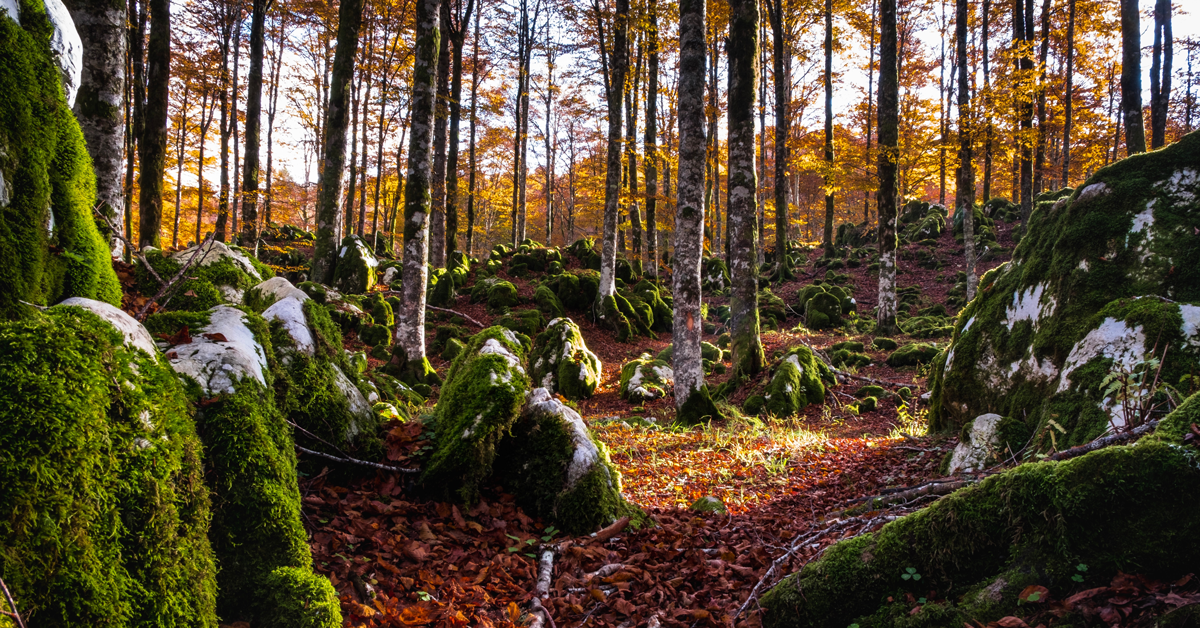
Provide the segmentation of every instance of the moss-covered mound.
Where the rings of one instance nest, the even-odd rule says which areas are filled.
[[[701,277],[701,285],[702,293],[706,295],[718,295],[723,294],[731,288],[732,282],[728,267],[722,259],[715,257],[710,257],[702,260]]]
[[[641,280],[634,287],[630,289],[628,293],[631,298],[635,297],[645,303],[651,311],[651,322],[649,326],[652,331],[659,332],[671,332],[673,325],[673,316],[672,299],[669,294],[665,295],[655,284],[648,280]]]
[[[808,405],[823,403],[825,398],[825,383],[832,383],[836,381],[831,371],[808,347],[801,345],[789,350],[779,361],[765,392],[763,410],[780,418],[786,417],[796,414]]]
[[[494,324],[506,328],[523,335],[531,337],[535,336],[544,327],[545,321],[540,311],[536,309],[521,310],[513,311],[506,315],[495,320]]]
[[[944,206],[923,201],[914,200],[908,202],[902,207],[898,222],[900,243],[913,243],[936,239],[942,234],[946,226],[947,210]]]
[[[632,403],[640,403],[665,396],[674,385],[674,373],[669,363],[661,360],[654,359],[648,354],[643,354],[637,358],[627,363],[622,367],[619,388],[621,397]]]
[[[587,348],[578,326],[570,318],[558,318],[551,321],[545,330],[535,338],[530,357],[530,377],[534,384],[572,400],[591,398],[602,377],[602,365],[598,357]]]
[[[611,523],[622,516],[642,518],[642,512],[622,498],[620,474],[610,462],[607,448],[592,436],[577,412],[554,398],[546,388],[537,388],[531,392],[519,418],[499,447],[495,475],[505,489],[517,496],[518,502],[528,513],[545,518],[569,534],[587,534]]]
[[[913,343],[901,346],[889,355],[886,361],[888,365],[895,367],[912,366],[927,364],[935,359],[939,352],[936,346],[925,343]]]
[[[826,282],[812,284],[801,288],[798,294],[797,311],[804,313],[805,327],[816,330],[839,327],[845,324],[847,317],[856,312],[857,304],[849,289]]]
[[[514,332],[499,326],[486,329],[472,337],[463,352],[455,359],[448,372],[437,403],[433,420],[434,450],[421,477],[428,489],[444,498],[473,504],[478,498],[482,482],[491,475],[497,445],[517,419],[529,382],[522,364],[527,350]]]
[[[151,250],[146,252],[147,261],[162,279],[168,280],[176,276],[182,267],[194,259],[185,276],[174,290],[163,309],[177,311],[204,311],[221,304],[241,304],[250,288],[273,276],[273,271],[240,249],[214,240],[201,249],[194,247],[173,253]],[[144,294],[156,294],[161,285],[146,268],[139,266],[136,275],[139,288]],[[269,291],[265,294],[257,294],[251,298],[251,307],[261,306],[269,297]]]
[[[370,245],[357,235],[351,235],[342,240],[335,269],[335,286],[344,293],[351,294],[362,294],[367,292],[377,283],[377,269],[379,264],[371,250]]]
[[[1109,372],[1136,372],[1152,354],[1163,360],[1161,381],[1175,386],[1200,363],[1200,251],[1195,235],[1200,226],[1200,133],[1194,133],[1161,150],[1133,156],[1102,169],[1070,196],[1037,204],[1012,261],[982,276],[978,296],[960,312],[947,355],[936,367],[932,387],[931,428],[951,431],[984,412],[1025,418],[1031,430],[1042,434],[1051,417],[1068,431],[1056,437],[1058,446],[1082,444],[1124,418],[1100,385]]]
[[[0,324],[0,369],[6,382],[0,388],[0,547],[0,572],[30,626],[213,626],[216,621],[216,567],[207,536],[211,506],[204,485],[201,448],[185,390],[165,362],[127,342],[123,333],[95,314],[78,307],[58,306],[24,321]],[[131,328],[141,326],[124,314]]]
[[[1053,598],[1064,599],[1081,590],[1108,583],[1118,571],[1171,580],[1194,570],[1200,559],[1200,521],[1190,500],[1179,498],[1200,491],[1200,465],[1194,445],[1183,445],[1182,437],[1200,417],[1200,397],[1194,396],[1161,423],[1158,433],[1144,438],[1135,445],[1108,448],[1068,461],[1025,464],[958,492],[917,513],[887,524],[881,530],[835,544],[818,560],[786,578],[762,598],[764,627],[843,627],[855,623],[861,626],[955,626],[983,624],[1008,615],[1025,615],[1038,605],[1020,604],[1018,596],[1027,585],[1045,586]],[[917,597],[929,598],[927,605],[910,601]]]
[[[121,300],[121,290],[110,261],[110,249],[96,226],[92,211],[95,200],[95,181],[82,133],[65,99],[59,71],[54,63],[49,41],[54,31],[41,1],[16,2],[21,8],[21,24],[0,14],[0,134],[0,319],[14,319],[24,314],[20,301],[46,305],[73,296],[91,298],[117,305]]]

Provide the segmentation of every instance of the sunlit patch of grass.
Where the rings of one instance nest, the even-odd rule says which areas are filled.
[[[928,436],[929,429],[926,409],[914,409],[910,406],[911,400],[901,403],[897,410],[897,420],[893,424],[893,428],[888,435],[888,439],[904,439],[908,437]]]

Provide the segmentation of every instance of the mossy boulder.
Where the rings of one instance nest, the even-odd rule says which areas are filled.
[[[601,264],[601,252],[594,237],[586,237],[575,241],[567,249],[568,253],[577,259],[584,268],[599,271]]]
[[[1065,461],[1026,463],[945,497],[925,509],[892,522],[879,530],[831,545],[822,557],[781,581],[762,599],[763,625],[769,628],[802,627],[842,628],[853,623],[866,627],[899,625],[898,619],[913,616],[906,594],[921,595],[935,590],[940,601],[923,606],[919,614],[930,613],[931,625],[954,626],[995,621],[1009,615],[1026,616],[1037,608],[1018,599],[1026,585],[1044,585],[1055,598],[1064,599],[1076,592],[1106,584],[1120,571],[1170,581],[1192,571],[1200,561],[1200,518],[1194,517],[1194,505],[1178,496],[1194,494],[1200,487],[1200,474],[1194,446],[1184,445],[1182,438],[1200,418],[1200,397],[1193,396],[1162,422],[1157,433],[1142,438],[1136,445],[1111,447]],[[911,574],[922,575],[918,584]]]
[[[728,510],[725,504],[718,498],[711,496],[707,496],[696,499],[689,507],[690,511],[704,513],[727,514]]]
[[[193,247],[169,254],[156,249],[148,249],[145,253],[146,260],[158,275],[165,280],[173,278],[188,261],[194,260],[185,277],[177,285],[170,299],[162,306],[165,310],[203,311],[221,304],[242,305],[246,291],[273,276],[273,272],[238,248],[214,240],[202,248]],[[139,289],[145,294],[156,294],[161,287],[147,268],[139,265],[136,274]],[[265,302],[253,299],[250,307],[263,307]]]
[[[989,413],[1022,418],[1033,433],[1044,434],[1051,417],[1068,432],[1035,442],[1038,448],[1073,446],[1087,442],[1126,418],[1100,384],[1110,372],[1132,372],[1153,356],[1163,360],[1160,381],[1173,385],[1200,365],[1200,254],[1195,235],[1200,226],[1200,133],[1192,133],[1159,151],[1136,155],[1101,169],[1070,196],[1036,204],[1012,261],[982,276],[977,297],[960,312],[945,359],[936,364],[931,386],[930,425],[937,430],[956,430],[977,415]]]
[[[842,326],[845,322],[844,318],[857,311],[857,304],[849,289],[828,283],[814,283],[799,289],[796,310],[804,314],[805,326],[811,329],[828,329]]]
[[[824,384],[837,382],[833,374],[825,364],[818,359],[808,347],[801,345],[788,350],[776,365],[770,381],[763,396],[765,401],[764,410],[780,419],[796,414],[811,404],[820,404],[824,402],[826,393]]]
[[[892,339],[884,337],[877,337],[872,340],[872,346],[878,350],[887,351],[893,351],[898,347],[898,343]]]
[[[334,285],[345,294],[364,294],[374,287],[378,280],[377,271],[379,263],[371,250],[370,245],[356,234],[344,238],[338,251],[338,258],[336,264]]]
[[[529,384],[523,364],[526,350],[518,336],[507,328],[495,326],[482,331],[471,338],[463,352],[455,359],[448,372],[433,417],[433,451],[421,477],[428,490],[443,499],[451,499],[467,504],[474,503],[479,497],[481,485],[492,473],[497,445],[516,421]]]
[[[593,395],[602,377],[602,365],[598,357],[588,349],[578,326],[570,318],[558,318],[551,321],[545,330],[535,338],[530,356],[530,376],[535,385],[573,400],[589,398]]]
[[[599,273],[592,270],[581,270],[559,274],[546,280],[543,285],[552,290],[563,307],[568,310],[577,311],[588,311],[592,309],[596,302],[599,284]]]
[[[701,341],[700,345],[701,349],[701,358],[704,360],[719,363],[724,361],[729,356],[728,352],[724,351],[720,348],[706,341]],[[656,359],[667,363],[671,363],[673,358],[673,343],[668,345],[656,356]]]
[[[260,313],[278,301],[287,298],[294,298],[302,302],[311,298],[308,294],[294,285],[287,279],[283,277],[273,277],[254,286],[244,293],[242,303],[253,311]]]
[[[466,347],[465,343],[456,338],[449,338],[440,353],[440,357],[444,360],[451,361],[461,354]]]
[[[540,331],[546,322],[539,311],[535,309],[513,311],[506,315],[497,319],[494,324],[511,330],[518,333],[531,337],[535,336]]]
[[[868,224],[842,223],[837,228],[835,239],[835,246],[840,247],[860,247],[864,245],[873,243],[877,241],[876,229]]]
[[[553,319],[563,316],[564,312],[563,306],[555,292],[548,285],[539,285],[535,292],[534,298],[538,311],[548,318]]]
[[[516,288],[511,282],[505,281],[497,281],[488,289],[486,298],[488,312],[493,314],[506,312],[512,307],[518,304],[520,299]]]
[[[107,303],[77,299],[21,321],[0,324],[0,369],[6,381],[0,392],[0,526],[0,572],[30,626],[101,626],[216,625],[217,570],[208,536],[211,507],[202,464],[204,457],[185,389],[156,350],[147,331],[130,317]],[[7,20],[0,12],[0,30]]]
[[[925,343],[911,343],[900,347],[889,355],[886,361],[888,365],[895,367],[912,366],[927,364],[933,361],[940,351],[936,346]]]
[[[265,628],[339,628],[342,624],[341,610],[337,594],[329,580],[306,569],[294,567],[279,567],[272,571],[265,580],[262,593],[263,597],[262,604],[273,611],[259,625]]]
[[[121,301],[121,289],[111,263],[110,247],[97,228],[92,209],[95,204],[95,178],[80,128],[64,96],[64,87],[50,41],[59,35],[42,2],[26,0],[8,4],[21,7],[20,23],[0,12],[0,157],[0,319],[11,319],[30,314],[21,301],[45,306],[73,296],[95,299],[116,305]],[[75,29],[68,18],[57,28]]]
[[[456,287],[454,276],[445,269],[436,269],[429,274],[429,281],[431,285],[429,289],[429,304],[436,307],[448,308],[453,306],[455,302],[456,292]]]
[[[701,285],[702,293],[706,295],[718,295],[723,294],[731,288],[732,282],[728,267],[722,259],[715,257],[709,257],[702,260],[701,277]]]
[[[624,516],[641,520],[645,515],[621,496],[621,475],[610,462],[607,447],[592,437],[578,412],[557,400],[547,388],[536,388],[530,392],[519,417],[498,447],[496,477],[506,490],[515,494],[519,505],[528,513],[548,520],[568,534],[583,535],[597,530]]]
[[[651,281],[643,279],[636,284],[629,292],[645,303],[651,310],[652,323],[650,327],[653,332],[671,332],[673,325],[673,310],[663,297],[662,291]]]
[[[764,288],[758,292],[759,310],[759,315],[762,322],[765,327],[780,329],[783,327],[787,317],[787,308],[785,302],[768,288]]]
[[[674,385],[674,373],[669,363],[652,358],[649,354],[643,354],[637,358],[627,363],[622,367],[619,388],[622,398],[632,403],[638,404],[646,401],[660,398],[666,395]]]
[[[978,248],[997,248],[997,232],[994,220],[986,215],[981,206],[977,205],[973,207],[973,228]],[[953,228],[956,241],[961,243],[963,239],[964,220],[965,212],[956,212],[953,217]]]

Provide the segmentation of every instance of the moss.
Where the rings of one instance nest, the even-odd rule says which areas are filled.
[[[505,281],[497,281],[487,289],[487,304],[488,312],[494,314],[507,312],[511,307],[516,305],[519,301],[518,293],[516,288],[512,283]]]
[[[24,321],[0,324],[0,370],[6,377],[0,392],[0,508],[0,572],[31,626],[208,626],[216,624],[216,568],[208,538],[210,503],[204,484],[201,449],[185,391],[169,367],[123,345],[123,335],[94,314],[78,308],[57,307]]]
[[[733,285],[728,268],[723,259],[711,257],[702,260],[702,268],[701,283],[702,293],[707,296],[724,294]]]
[[[144,326],[152,334],[164,334],[169,336],[174,335],[185,327],[192,331],[196,331],[209,324],[209,316],[207,312],[166,312],[153,314],[147,317]]]
[[[889,355],[886,361],[888,365],[895,367],[906,366],[913,366],[931,363],[940,351],[935,346],[924,343],[911,343],[900,347],[895,351]]]
[[[651,319],[650,330],[657,332],[671,332],[673,325],[673,310],[662,297],[660,290],[651,281],[643,279],[634,286],[630,292],[649,306],[651,313]]]
[[[755,416],[760,414],[765,406],[766,400],[764,396],[760,395],[751,395],[743,402],[742,409],[743,413],[749,416]]]
[[[267,628],[339,628],[342,624],[340,604],[335,590],[327,578],[313,574],[310,570],[291,567],[281,567],[272,571],[264,581],[261,593],[261,603],[264,609],[262,627]]]
[[[805,326],[811,329],[826,329],[841,326],[842,322],[841,300],[839,296],[825,291],[819,291],[805,301]]]
[[[717,346],[705,341],[701,341],[700,347],[702,360],[718,363],[723,361],[728,357],[728,353],[724,351]],[[667,363],[671,363],[673,356],[673,343],[668,345],[656,356],[656,359]]]
[[[764,326],[766,327],[779,329],[783,327],[787,317],[786,304],[781,298],[777,296],[768,288],[764,288],[758,292],[759,314]]]
[[[521,364],[526,350],[514,333],[502,327],[490,327],[472,337],[464,350],[454,361],[449,370],[436,407],[433,422],[435,448],[422,474],[422,480],[429,490],[447,499],[452,497],[463,503],[473,503],[478,499],[481,483],[491,475],[497,445],[516,420],[529,383]]]
[[[1194,451],[1148,438],[1136,446],[1106,448],[1069,461],[1026,464],[959,491],[921,511],[885,525],[881,530],[835,544],[818,560],[793,573],[763,597],[764,626],[823,626],[839,628],[855,622],[865,626],[891,625],[891,613],[883,607],[888,596],[899,596],[912,586],[900,578],[910,567],[923,576],[918,593],[934,589],[952,605],[974,590],[962,604],[977,613],[969,618],[986,623],[1007,614],[1020,613],[1012,586],[999,592],[1002,603],[977,608],[978,591],[1004,572],[1037,570],[1037,582],[1063,598],[1089,585],[1072,583],[1076,563],[1087,564],[1089,581],[1105,582],[1119,571],[1170,579],[1192,570],[1200,557],[1200,521],[1189,514],[1193,506],[1177,498],[1200,489],[1200,467]]]
[[[53,29],[40,2],[22,2],[22,26],[11,20],[0,20],[0,118],[0,178],[10,197],[7,206],[0,207],[0,319],[14,319],[30,313],[19,303],[50,304],[72,296],[85,297],[120,305],[121,289],[111,263],[109,247],[97,227],[91,211],[95,203],[95,179],[80,129],[65,100],[59,72],[53,62],[49,42]]]
[[[560,394],[568,399],[577,400],[591,398],[599,384],[602,373],[602,366],[598,357],[588,349],[577,325],[570,318],[559,318],[551,322],[547,329],[535,338],[530,356],[530,375],[533,385],[547,388],[550,392]]]
[[[460,340],[456,338],[450,338],[445,344],[440,356],[444,360],[451,361],[457,357],[465,349],[466,345]]]
[[[390,328],[394,327],[395,322],[394,309],[389,300],[384,298],[381,293],[371,293],[364,303],[364,308],[372,317],[375,324],[386,326]]]
[[[545,323],[541,313],[535,309],[522,310],[514,311],[507,315],[497,319],[493,324],[507,328],[513,331],[530,337],[534,336],[541,330]]]
[[[330,294],[330,289],[321,284],[309,281],[298,283],[297,288],[306,293],[312,299],[318,303],[325,304],[329,300]]]
[[[334,285],[345,294],[360,294],[367,293],[377,282],[377,271],[378,263],[369,246],[359,235],[350,235],[343,239],[339,251],[334,273]]]
[[[433,343],[430,346],[430,351],[434,353],[440,353],[451,339],[457,339],[461,340],[467,338],[471,335],[465,328],[457,325],[438,325]]]
[[[868,396],[861,399],[857,405],[859,412],[868,412],[875,411],[878,406],[878,399],[873,396]]]
[[[622,398],[633,403],[640,403],[665,396],[673,385],[673,372],[669,363],[652,358],[649,354],[644,354],[622,366],[619,387],[620,393]]]
[[[856,398],[862,399],[869,396],[876,397],[883,397],[886,393],[885,389],[880,386],[874,385],[866,385],[856,390],[854,394]]]
[[[859,368],[869,365],[872,361],[870,357],[864,354],[846,349],[837,349],[830,352],[830,357],[831,363],[835,366],[841,366]]]
[[[689,506],[689,510],[696,512],[707,513],[725,514],[729,511],[721,500],[711,496],[706,496],[697,499]]]
[[[181,280],[164,305],[165,309],[187,311],[205,311],[217,305],[229,302],[240,303],[240,299],[228,298],[248,290],[258,284],[260,280],[247,273],[237,262],[225,257],[206,265],[195,264],[189,268],[185,279]],[[175,276],[184,265],[160,250],[150,250],[145,253],[147,261],[157,274],[165,280]],[[147,269],[139,265],[135,274],[138,288],[144,294],[154,295],[162,287]]]
[[[825,382],[834,382],[832,372],[812,352],[808,347],[801,345],[789,350],[779,362],[764,395],[766,401],[765,410],[769,413],[781,418],[794,415],[808,405],[824,403],[825,397]]]
[[[537,306],[537,310],[550,319],[559,318],[564,313],[562,304],[554,291],[545,285],[541,285],[536,289],[534,298]]]
[[[429,304],[436,307],[446,308],[451,307],[455,303],[456,291],[455,281],[452,274],[448,273],[445,269],[436,269],[430,275],[430,281],[433,285],[429,292]]]
[[[627,309],[631,310],[626,299],[617,293],[603,299],[601,306],[602,318],[615,331],[615,337],[618,342],[626,342],[636,335],[633,325],[620,306],[623,302]]]
[[[675,423],[687,427],[693,426],[713,420],[721,420],[723,416],[719,408],[713,403],[711,394],[706,384],[689,395],[681,407],[677,408]]]

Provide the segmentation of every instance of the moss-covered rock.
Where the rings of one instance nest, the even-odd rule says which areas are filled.
[[[429,304],[436,307],[449,308],[455,303],[456,291],[454,276],[445,269],[436,269],[429,274],[429,281],[431,285],[428,291],[429,295]]]
[[[204,484],[203,457],[186,391],[151,343],[147,346],[149,335],[132,318],[103,303],[79,299],[19,322],[0,323],[0,368],[6,382],[0,389],[0,501],[0,572],[30,626],[153,626],[216,625],[216,567],[209,541],[210,499]],[[101,305],[124,317],[121,329],[94,313]]]
[[[345,294],[362,294],[368,292],[377,282],[377,271],[379,263],[372,252],[370,245],[359,236],[355,234],[344,238],[339,249],[335,272],[334,285]]]
[[[732,282],[728,268],[723,259],[715,257],[709,257],[702,260],[701,288],[704,295],[718,295],[723,294],[731,288]]]
[[[635,404],[665,396],[674,385],[674,373],[669,363],[652,358],[649,354],[643,354],[637,358],[627,363],[622,367],[619,388],[622,398]]]
[[[523,335],[531,337],[535,336],[542,328],[545,322],[540,312],[535,309],[521,310],[513,311],[506,315],[495,320],[494,324],[506,328]]]
[[[259,624],[265,628],[339,628],[342,624],[341,610],[336,592],[328,579],[301,568],[291,567],[279,567],[271,572],[265,580],[262,591],[264,607],[272,610]]]
[[[258,285],[272,274],[268,267],[257,265],[257,261],[239,249],[214,240],[203,248],[193,247],[171,254],[155,249],[148,249],[145,253],[146,260],[156,273],[165,280],[174,277],[185,264],[195,259],[185,278],[180,281],[162,308],[172,310],[203,311],[221,304],[241,304],[247,290]],[[161,286],[148,269],[139,265],[136,274],[139,289],[145,294],[156,294]],[[263,299],[270,297],[259,292],[249,305],[255,308],[267,305]]]
[[[1023,616],[1032,610],[1017,599],[1023,587],[1033,584],[1046,586],[1056,598],[1065,598],[1077,591],[1105,584],[1119,571],[1170,580],[1192,571],[1200,559],[1200,519],[1193,516],[1194,505],[1177,497],[1200,490],[1200,470],[1195,449],[1182,444],[1182,436],[1200,416],[1200,397],[1194,396],[1161,423],[1159,431],[1132,446],[1109,447],[1068,461],[1024,464],[945,497],[928,508],[885,525],[881,530],[835,544],[820,558],[785,579],[763,597],[763,625],[770,628],[795,627],[893,626],[899,617],[908,617],[914,604],[904,602],[906,592],[922,596],[933,590],[942,601],[933,610],[939,619],[927,625],[958,626],[966,622],[987,623],[1008,615]],[[1080,583],[1076,565],[1088,568]],[[922,575],[918,585],[911,575]]]
[[[509,309],[519,303],[519,297],[517,289],[511,282],[505,281],[496,281],[488,288],[486,301],[488,312],[492,314],[504,313],[509,311]]]
[[[701,341],[701,359],[717,363],[722,362],[728,357],[728,353],[714,345],[705,341]],[[671,363],[673,358],[673,343],[668,345],[656,356],[656,359],[667,363]]]
[[[630,291],[631,295],[635,296],[646,304],[651,310],[651,319],[650,330],[657,332],[671,332],[673,324],[673,309],[664,299],[662,293],[657,286],[650,281],[644,279],[636,284]]]
[[[598,357],[587,348],[578,326],[570,318],[558,318],[551,321],[544,332],[536,336],[530,356],[530,376],[534,384],[572,400],[591,398],[602,377],[602,365]]]
[[[432,492],[446,499],[452,498],[463,503],[473,503],[478,499],[481,483],[491,475],[498,442],[516,421],[529,382],[522,364],[527,350],[515,333],[503,327],[490,327],[472,337],[464,350],[454,361],[448,372],[437,403],[433,420],[434,450],[422,474],[423,483]]]
[[[785,322],[787,317],[787,308],[785,302],[768,288],[764,288],[758,292],[759,310],[759,315],[764,326],[779,329],[783,328]]]
[[[1037,204],[1011,261],[982,276],[978,296],[960,312],[949,349],[933,370],[930,427],[953,431],[976,416],[989,412],[1024,419],[1031,431],[1043,435],[1051,417],[1068,431],[1035,444],[1041,448],[1073,446],[1091,440],[1114,423],[1125,422],[1099,384],[1112,371],[1132,371],[1153,354],[1163,360],[1162,381],[1174,384],[1200,362],[1200,247],[1195,246],[1195,231],[1200,228],[1200,133],[1193,133],[1159,151],[1134,156],[1101,169],[1069,196]]]
[[[20,301],[43,305],[74,296],[96,299],[116,305],[121,301],[121,289],[111,264],[110,249],[97,227],[92,211],[95,201],[95,178],[79,126],[64,97],[63,85],[49,42],[56,32],[41,1],[9,3],[21,6],[21,24],[0,14],[0,112],[0,319],[11,319],[30,314]]]
[[[564,312],[562,304],[556,294],[549,286],[543,285],[539,285],[535,292],[534,298],[538,311],[548,318],[553,319],[563,316]]]
[[[801,345],[789,350],[779,361],[764,394],[765,405],[763,410],[781,419],[796,414],[808,405],[823,403],[825,398],[825,383],[832,383],[836,381],[833,374],[825,364],[818,359],[808,347]]]
[[[898,347],[898,343],[893,339],[882,337],[875,337],[872,342],[872,346],[877,349],[885,351],[893,351]]]
[[[294,298],[302,302],[311,297],[305,292],[296,287],[284,277],[274,277],[254,286],[245,292],[242,303],[259,314],[278,301],[287,298]]]
[[[520,416],[498,448],[496,475],[502,485],[516,496],[518,503],[528,513],[547,519],[568,534],[587,535],[623,516],[640,519],[645,515],[622,498],[620,474],[610,462],[607,448],[592,436],[577,412],[554,398],[546,388],[537,388],[530,392]]]
[[[600,271],[601,259],[601,252],[594,237],[586,237],[575,241],[567,249],[568,253],[577,259],[584,268],[596,271]]]
[[[936,346],[924,343],[911,343],[900,347],[889,355],[886,361],[888,365],[895,367],[923,365],[933,361],[939,352]]]
[[[689,506],[689,510],[702,513],[707,513],[726,514],[728,510],[724,503],[720,499],[710,496],[705,496],[697,499]]]
[[[465,343],[456,338],[449,338],[446,342],[439,356],[444,360],[451,361],[461,354],[466,347]]]

